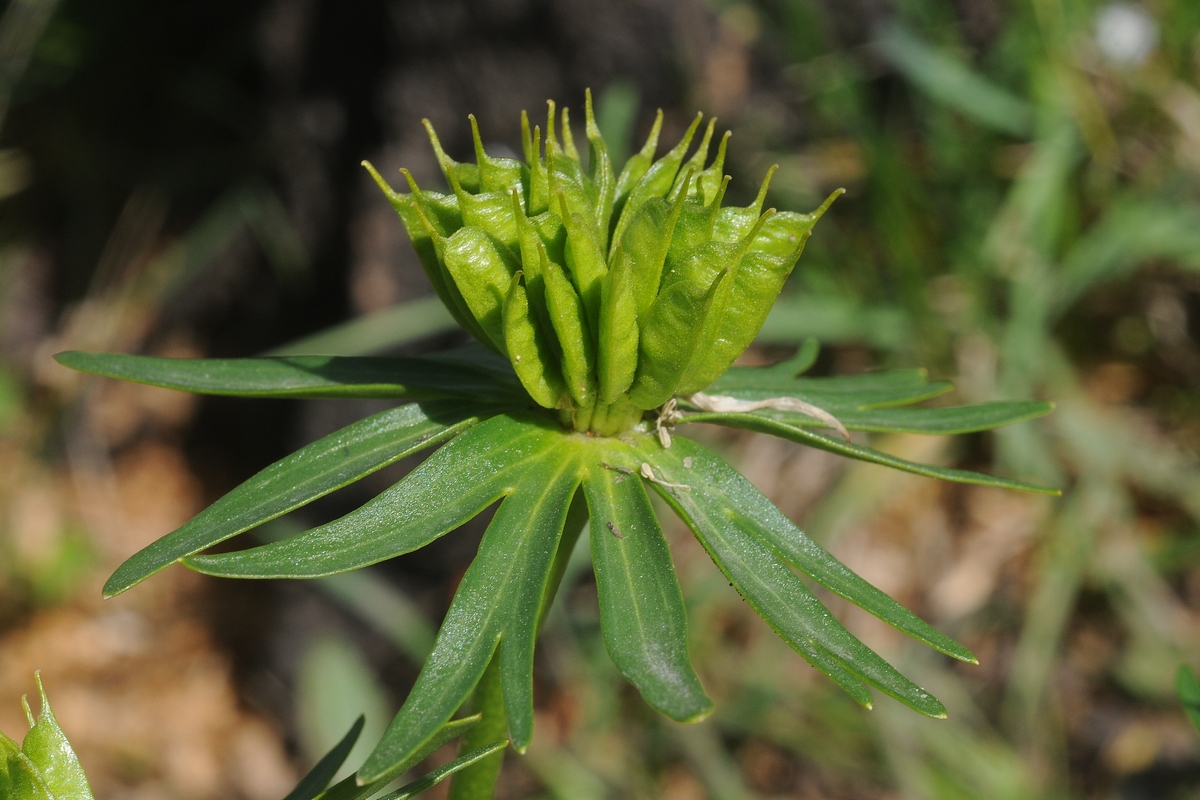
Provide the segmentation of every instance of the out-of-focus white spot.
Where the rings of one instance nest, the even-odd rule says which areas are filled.
[[[1106,59],[1119,65],[1136,66],[1144,62],[1158,43],[1160,32],[1157,21],[1144,9],[1131,3],[1116,2],[1105,6],[1097,12],[1094,24],[1097,45]]]

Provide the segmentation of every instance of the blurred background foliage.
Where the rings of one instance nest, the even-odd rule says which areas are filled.
[[[926,655],[842,605],[831,604],[857,633],[946,701],[949,721],[922,720],[885,699],[866,713],[817,676],[752,616],[682,528],[669,532],[689,606],[695,662],[719,709],[707,724],[682,727],[653,715],[623,683],[603,650],[586,550],[578,552],[538,653],[538,735],[528,755],[505,765],[504,798],[1167,798],[1200,796],[1200,746],[1172,690],[1180,663],[1200,664],[1200,10],[1195,0],[619,0],[362,0],[211,0],[204,2],[8,0],[0,16],[0,709],[10,709],[36,666],[56,685],[56,707],[100,797],[275,798],[364,711],[376,732],[406,692],[482,530],[478,525],[373,571],[300,585],[215,582],[174,571],[102,606],[98,586],[118,562],[272,460],[378,407],[368,403],[200,400],[162,390],[84,380],[53,365],[48,355],[70,347],[185,356],[428,350],[454,344],[396,218],[357,165],[368,157],[387,174],[404,165],[425,185],[440,181],[418,120],[430,117],[453,156],[468,157],[470,112],[496,149],[518,149],[518,111],[538,113],[547,97],[576,107],[592,86],[605,134],[619,151],[645,135],[656,106],[664,107],[669,141],[699,108],[731,127],[731,192],[745,201],[774,162],[771,204],[804,211],[838,185],[849,189],[818,229],[750,360],[775,361],[809,335],[826,343],[817,369],[825,375],[915,365],[956,382],[961,400],[1053,398],[1059,409],[1044,421],[958,440],[896,435],[876,443],[893,453],[1057,483],[1065,495],[1053,501],[893,474],[766,438],[701,431],[792,517],[856,570],[973,648],[982,666],[953,665]],[[335,494],[276,526],[315,525],[355,507],[413,465],[407,462]],[[21,720],[0,716],[0,730],[21,731]]]

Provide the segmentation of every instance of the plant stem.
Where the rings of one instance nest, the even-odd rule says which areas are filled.
[[[459,756],[504,739],[509,731],[501,687],[499,647],[473,693],[473,712],[483,714],[481,722],[469,731],[460,743]],[[569,508],[563,532],[539,610],[537,626],[539,631],[557,592],[568,562],[588,518],[587,506],[581,490],[577,492]],[[453,779],[449,796],[450,800],[489,800],[493,797],[506,751],[500,751],[459,772]]]
[[[499,649],[497,648],[475,691],[472,711],[483,714],[483,719],[462,738],[459,749],[460,756],[504,739],[507,733],[508,726],[501,687]],[[488,800],[492,798],[506,752],[502,750],[461,771],[453,779],[449,795],[450,800]]]

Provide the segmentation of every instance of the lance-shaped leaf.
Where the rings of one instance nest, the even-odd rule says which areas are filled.
[[[476,714],[446,723],[419,749],[408,758],[393,764],[375,781],[360,784],[357,775],[351,775],[328,789],[324,794],[320,795],[320,800],[365,800],[372,797],[395,780],[415,767],[443,745],[467,733],[476,727],[481,720],[480,715]]]
[[[655,440],[645,435],[636,446],[640,458],[655,472],[654,488],[683,519],[731,583],[784,640],[812,664],[846,689],[859,702],[870,707],[870,695],[864,683],[879,689],[926,716],[945,717],[945,709],[938,700],[903,676],[882,658],[851,634],[818,600],[783,558],[757,534],[744,509],[721,502],[719,486],[706,470],[685,465],[683,447],[662,448]]]
[[[641,693],[647,703],[673,719],[683,722],[697,721],[710,713],[713,707],[689,661],[686,612],[668,547],[640,478],[605,462],[588,463],[584,487],[590,514],[591,551],[598,592],[602,631],[608,652],[620,671]]]
[[[478,411],[453,400],[401,406],[370,416],[310,444],[259,472],[177,529],[149,545],[121,564],[104,586],[104,597],[113,597],[176,562],[322,497],[402,458],[450,439],[479,422]]]
[[[324,756],[317,763],[301,780],[292,792],[287,795],[283,800],[313,800],[325,791],[332,779],[340,769],[356,743],[365,723],[365,717],[360,715],[342,740]]]
[[[691,458],[692,472],[705,475],[703,494],[693,499],[696,504],[709,506],[712,515],[721,507],[737,509],[736,523],[768,544],[789,563],[831,591],[871,613],[883,621],[949,656],[975,664],[976,658],[968,649],[938,631],[853,572],[802,532],[763,494],[725,461],[696,442],[676,436],[672,450],[678,449],[678,457]]]
[[[477,369],[423,358],[307,356],[268,358],[216,359],[184,359],[75,351],[67,351],[54,356],[60,364],[84,372],[143,384],[203,394],[271,398],[331,398],[348,397],[416,400],[455,397],[477,397],[493,400],[514,397],[513,386]]]
[[[556,451],[540,459],[523,459],[520,481],[511,495],[502,503],[480,543],[478,553],[465,574],[438,635],[434,650],[426,661],[410,695],[359,773],[360,782],[376,781],[392,764],[406,758],[423,745],[463,702],[483,674],[498,644],[501,648],[501,680],[514,746],[523,751],[532,735],[532,661],[537,612],[549,577],[568,507],[579,480],[577,462],[572,453],[564,451],[563,438],[555,434]]]
[[[197,571],[225,577],[252,578],[313,578],[350,571],[417,549],[465,523],[516,486],[531,461],[562,446],[556,423],[539,419],[500,415],[480,424],[446,444],[401,481],[359,509],[335,521],[283,540],[237,552],[187,558],[183,563]]]
[[[972,471],[917,463],[895,457],[869,447],[852,443],[781,421],[752,413],[705,414],[706,422],[751,430],[776,436],[847,457],[941,480],[1052,495],[1061,495],[1060,490],[1025,482]],[[684,421],[692,421],[691,414]]]
[[[1053,403],[1028,401],[1005,401],[978,405],[928,408],[890,408],[841,411],[836,418],[848,429],[875,432],[910,433],[946,435],[959,434],[990,430],[1007,425],[1040,417],[1054,410]],[[799,427],[824,427],[825,423],[815,418],[796,412],[765,409],[751,412],[755,415]],[[706,415],[702,413],[686,417],[689,421],[700,422],[705,420]]]
[[[482,747],[461,756],[391,793],[381,796],[376,800],[408,800],[426,791],[447,778],[483,760],[496,753],[503,751],[508,745],[507,740]]]

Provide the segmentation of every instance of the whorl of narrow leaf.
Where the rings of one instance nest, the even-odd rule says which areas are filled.
[[[722,138],[714,161],[708,161],[716,120],[710,120],[691,158],[686,158],[703,117],[698,114],[678,144],[658,159],[654,158],[662,120],[661,111],[645,146],[618,171],[596,126],[589,92],[585,103],[586,160],[575,145],[567,108],[557,115],[551,101],[544,132],[522,115],[523,161],[489,156],[471,116],[475,164],[450,159],[428,120],[424,123],[450,194],[421,189],[405,170],[409,193],[396,192],[370,165],[363,162],[398,212],[434,288],[458,321],[482,343],[507,357],[533,402],[557,412],[566,426],[603,435],[618,435],[676,394],[699,392],[725,371],[756,336],[816,223],[840,190],[810,215],[763,209],[771,169],[753,204],[744,208],[721,206],[728,180],[722,173],[729,133]]]
[[[201,514],[125,561],[104,588],[110,597],[176,562],[212,575],[248,578],[314,578],[350,571],[414,551],[499,504],[409,697],[359,774],[325,789],[357,735],[356,727],[288,799],[366,800],[479,718],[451,720],[474,690],[488,719],[469,735],[460,758],[390,795],[404,799],[463,769],[458,797],[483,797],[494,780],[506,735],[520,752],[533,738],[533,642],[586,518],[590,518],[590,545],[604,641],[615,665],[650,705],[677,721],[701,720],[713,707],[688,657],[686,612],[668,547],[647,493],[654,491],[680,516],[738,592],[791,647],[866,707],[876,688],[929,717],[945,716],[944,706],[857,639],[826,609],[805,581],[810,580],[946,655],[972,663],[975,656],[859,577],[802,532],[720,457],[679,435],[676,426],[701,421],[759,431],[866,462],[951,481],[1052,493],[1043,487],[959,469],[910,463],[852,440],[850,431],[950,434],[986,430],[1048,414],[1050,403],[1030,402],[910,408],[952,389],[917,369],[821,379],[804,376],[817,360],[816,342],[807,342],[791,360],[766,368],[729,367],[755,336],[817,221],[838,193],[809,215],[764,210],[771,170],[749,207],[724,207],[726,134],[710,164],[711,119],[689,158],[702,119],[698,115],[677,145],[656,160],[661,112],[644,147],[617,172],[594,121],[589,96],[585,114],[586,161],[576,145],[567,113],[550,108],[544,131],[521,117],[524,161],[488,156],[472,117],[475,164],[451,160],[427,123],[430,139],[450,193],[425,191],[405,172],[409,193],[396,193],[369,167],[406,227],[435,290],[454,318],[483,345],[423,358],[306,357],[188,360],[71,352],[56,356],[65,366],[99,375],[198,393],[281,398],[385,397],[410,403],[352,424],[263,469]],[[202,552],[423,449],[441,447],[392,488],[345,516],[282,540],[218,554]],[[0,735],[0,798],[58,797],[16,744]],[[25,747],[64,744],[47,704]],[[61,758],[67,797],[90,798]]]

